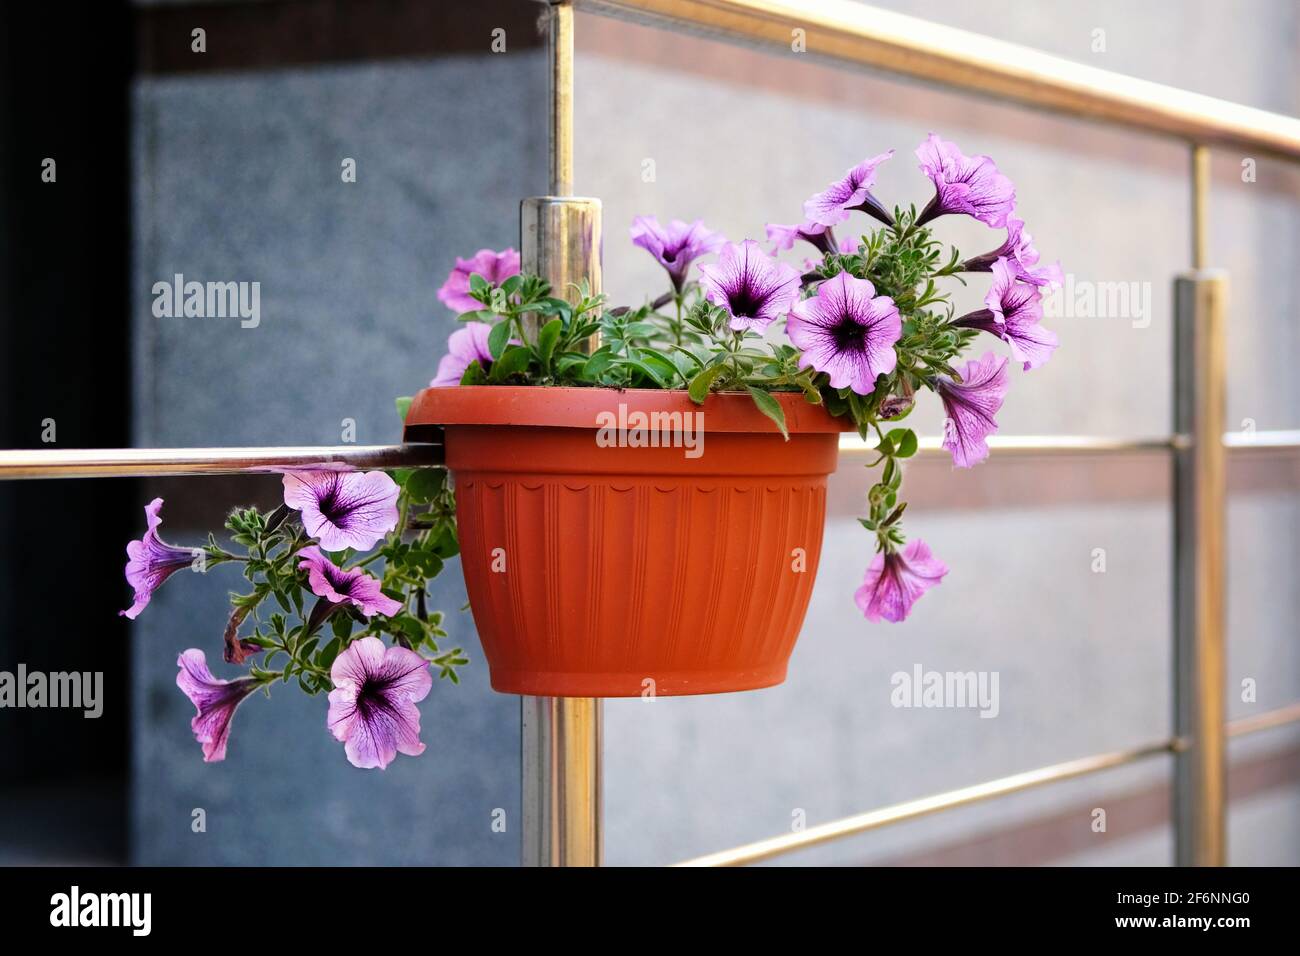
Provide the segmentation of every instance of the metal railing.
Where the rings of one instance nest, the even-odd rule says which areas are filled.
[[[577,227],[592,228],[592,200],[565,202],[573,179],[573,10],[630,17],[650,24],[788,52],[793,29],[803,30],[808,54],[846,65],[873,67],[952,88],[1188,140],[1191,147],[1193,228],[1189,242],[1193,272],[1176,280],[1175,419],[1171,435],[1135,438],[1095,436],[998,436],[989,441],[995,451],[1033,455],[1171,453],[1175,471],[1175,617],[1174,732],[1170,739],[1082,758],[899,804],[688,861],[685,865],[732,865],[754,862],[921,816],[1167,754],[1175,757],[1174,808],[1178,864],[1225,864],[1225,739],[1300,721],[1300,703],[1228,724],[1224,723],[1223,523],[1226,449],[1300,448],[1300,431],[1223,434],[1225,277],[1205,271],[1209,169],[1207,144],[1232,144],[1292,160],[1300,159],[1300,120],[1096,69],[1008,43],[840,0],[541,0],[549,9],[551,198],[524,208],[530,266],[545,274],[599,277],[593,249],[575,241]],[[601,701],[592,699],[524,698],[521,704],[525,863],[599,865],[602,860]],[[431,443],[394,446],[0,451],[0,479],[243,474],[311,467],[350,469],[429,466],[441,463],[441,447]],[[866,447],[847,436],[841,446],[848,452]],[[925,454],[938,451],[937,439],[922,441]]]

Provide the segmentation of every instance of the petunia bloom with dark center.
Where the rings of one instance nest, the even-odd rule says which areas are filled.
[[[906,619],[915,603],[926,591],[939,584],[948,571],[947,566],[931,552],[930,548],[920,539],[912,539],[902,551],[878,552],[866,572],[863,585],[854,593],[855,602],[869,621],[878,622],[883,619],[895,623]]]
[[[205,762],[217,762],[225,759],[231,723],[236,709],[243,700],[264,684],[263,680],[251,677],[243,677],[228,681],[215,678],[207,666],[204,652],[194,648],[184,651],[178,658],[179,670],[176,683],[196,707],[197,712],[191,722],[192,731],[202,747]]]
[[[689,224],[679,220],[672,220],[667,228],[661,226],[655,217],[638,216],[634,220],[630,232],[634,244],[650,252],[668,273],[674,288],[678,293],[682,292],[691,263],[701,256],[715,252],[725,244],[726,240],[721,234],[707,229],[699,219]]]
[[[829,375],[831,387],[847,387],[862,395],[873,393],[877,377],[892,372],[897,364],[894,346],[901,334],[901,317],[892,299],[887,296],[876,296],[872,282],[842,272],[820,285],[815,296],[799,302],[791,309],[786,328],[790,339],[802,352],[801,367],[812,367]]]
[[[936,194],[917,219],[918,226],[945,214],[965,214],[994,227],[1003,227],[1015,206],[1015,188],[1009,179],[1000,173],[992,159],[987,156],[966,157],[956,145],[932,134],[915,150],[922,169],[935,184]]]
[[[962,271],[973,272],[989,272],[998,259],[1007,258],[1017,278],[1037,287],[1055,288],[1063,285],[1063,275],[1059,262],[1045,267],[1038,267],[1040,255],[1032,243],[1032,236],[1024,230],[1024,221],[1013,214],[1006,219],[1007,238],[999,248],[966,261],[961,266]]]
[[[718,263],[700,267],[702,287],[707,300],[727,311],[730,316],[730,327],[734,330],[746,329],[761,333],[775,320],[786,314],[798,299],[800,287],[800,275],[795,269],[765,254],[754,240],[746,240],[739,245],[728,244],[722,248]]]
[[[845,176],[829,185],[826,189],[808,199],[804,204],[804,215],[810,222],[833,226],[848,219],[852,211],[863,211],[887,225],[893,225],[893,217],[870,191],[875,182],[876,169],[895,154],[892,149],[877,156],[866,159],[846,172]]]
[[[376,613],[392,616],[402,611],[403,603],[381,593],[380,581],[359,568],[343,569],[333,563],[315,546],[308,546],[297,553],[300,560],[298,567],[308,571],[309,586],[314,593],[324,598],[332,605],[352,604],[368,617]]]
[[[365,551],[395,528],[398,520],[397,498],[401,489],[385,472],[349,473],[326,471],[287,472],[283,477],[284,503],[301,512],[303,526],[309,535],[318,539],[323,550],[337,552],[349,548]]]
[[[1041,293],[1034,287],[1018,280],[1008,258],[999,258],[992,266],[994,280],[985,300],[987,308],[966,314],[952,322],[955,326],[978,329],[993,334],[1009,344],[1013,358],[1023,363],[1023,371],[1039,367],[1047,362],[1058,343],[1056,334],[1040,325],[1043,314]]]
[[[994,416],[1002,405],[1008,386],[1008,359],[1000,358],[989,352],[977,361],[968,362],[960,382],[944,377],[938,379],[936,388],[944,405],[945,414],[943,447],[949,450],[957,467],[971,467],[985,459],[989,452],[986,439],[998,429]]]
[[[399,646],[387,646],[377,637],[370,636],[354,641],[335,660],[330,671],[335,690],[330,691],[327,727],[336,739],[344,743],[346,757],[355,767],[384,769],[400,753],[415,756],[423,752],[426,746],[419,740],[420,715],[416,704],[427,695],[432,685],[428,662],[413,651]]]
[[[135,619],[149,603],[153,594],[172,573],[193,565],[198,549],[176,547],[161,540],[157,532],[161,522],[160,514],[163,500],[160,496],[145,506],[147,529],[142,539],[129,542],[127,546],[128,562],[125,568],[126,581],[134,588],[134,602],[128,609],[119,612],[119,616]]]

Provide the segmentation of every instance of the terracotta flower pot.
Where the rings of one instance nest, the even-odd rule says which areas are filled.
[[[454,474],[463,573],[494,689],[519,695],[600,697],[703,694],[754,689],[782,683],[813,587],[823,534],[826,477],[836,467],[838,436],[847,426],[797,394],[779,395],[790,433],[788,443],[746,394],[714,394],[698,407],[681,391],[486,386],[424,389],[415,399],[407,417],[407,437],[428,437],[430,425],[443,429],[447,465]],[[677,424],[676,431],[642,430],[640,412],[649,425]]]

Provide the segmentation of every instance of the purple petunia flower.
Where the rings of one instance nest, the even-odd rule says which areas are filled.
[[[801,240],[808,242],[820,252],[824,254],[838,249],[830,226],[812,222],[806,222],[801,225],[766,224],[765,228],[768,241],[772,241],[771,254],[775,254],[792,249],[796,241]]]
[[[765,254],[754,240],[745,240],[739,246],[729,243],[723,247],[718,263],[700,267],[703,287],[707,300],[724,309],[731,315],[730,327],[734,330],[747,329],[762,333],[771,322],[785,314],[798,298],[800,287],[800,275],[795,269]]]
[[[815,296],[799,302],[792,309],[786,324],[790,340],[802,351],[801,367],[810,366],[829,375],[831,387],[848,387],[863,396],[874,391],[876,377],[893,371],[897,361],[894,346],[901,334],[901,317],[891,297],[875,295],[875,288],[869,280],[855,278],[843,271],[820,285]]]
[[[942,215],[956,213],[967,214],[993,227],[1003,227],[1015,206],[1015,189],[1010,180],[999,172],[992,159],[987,156],[966,157],[955,145],[932,134],[915,150],[922,170],[935,182],[936,194],[917,219],[918,226]]]
[[[855,602],[869,621],[878,622],[883,619],[892,622],[900,622],[906,618],[915,602],[929,589],[939,584],[948,571],[946,565],[932,553],[929,547],[920,539],[912,539],[901,552],[878,552],[866,572],[863,585],[854,593]]]
[[[231,721],[239,704],[263,684],[262,680],[252,677],[243,677],[228,681],[215,678],[207,666],[204,651],[191,648],[178,656],[179,671],[175,682],[196,707],[197,712],[191,721],[191,728],[197,740],[202,746],[205,762],[217,762],[225,759]]]
[[[848,171],[843,178],[832,183],[823,191],[808,199],[804,204],[804,216],[812,222],[831,226],[848,219],[851,211],[860,210],[888,225],[893,225],[893,218],[880,202],[871,194],[870,189],[875,183],[876,168],[895,154],[892,149],[879,155],[865,160]]]
[[[300,511],[304,528],[310,536],[318,538],[323,549],[334,553],[349,548],[365,551],[396,527],[398,516],[396,501],[400,491],[398,485],[385,472],[347,473],[325,471],[287,472],[283,477],[284,501],[290,507]]]
[[[335,659],[330,674],[335,688],[329,693],[327,727],[336,739],[345,743],[345,752],[349,761],[358,768],[385,768],[400,753],[417,757],[426,747],[419,739],[420,716],[416,703],[427,695],[432,684],[428,661],[412,651],[399,646],[386,647],[378,637],[369,636],[355,641]]]
[[[175,547],[161,540],[157,532],[161,520],[160,513],[164,501],[160,496],[145,506],[147,529],[141,540],[129,542],[126,548],[129,560],[125,568],[126,580],[134,589],[134,601],[131,607],[118,613],[134,620],[149,603],[153,593],[171,574],[193,564],[198,549]]]
[[[325,598],[332,604],[349,603],[358,608],[367,617],[377,613],[392,617],[403,609],[402,603],[382,593],[379,580],[359,568],[343,570],[334,564],[315,546],[309,546],[298,552],[299,561],[298,568],[307,570],[311,590],[317,595]]]
[[[715,252],[727,242],[722,234],[707,229],[699,219],[689,224],[679,220],[672,220],[668,228],[661,226],[655,217],[638,216],[634,220],[630,232],[633,243],[650,252],[668,273],[675,290],[680,293],[685,283],[687,273],[693,261],[700,256]]]
[[[483,309],[484,305],[469,295],[471,274],[479,274],[491,284],[497,284],[520,272],[520,255],[514,248],[508,248],[500,252],[483,248],[468,260],[457,257],[456,265],[436,294],[439,300],[458,313]]]
[[[1063,285],[1063,276],[1059,262],[1042,268],[1037,267],[1040,255],[1032,244],[1032,236],[1023,230],[1024,221],[1012,214],[1007,216],[1006,225],[1008,233],[1007,238],[999,248],[962,263],[961,270],[971,272],[991,272],[993,263],[1000,258],[1008,258],[1017,278],[1034,286],[1054,288]]]
[[[490,368],[492,359],[488,346],[488,339],[492,326],[482,322],[468,322],[462,327],[452,332],[447,343],[447,354],[441,358],[435,377],[430,381],[430,387],[458,386],[466,371],[474,361],[478,361],[484,372]]]
[[[1024,370],[1040,367],[1047,362],[1058,343],[1057,335],[1040,324],[1043,314],[1042,295],[1034,286],[1018,281],[1008,258],[999,258],[992,266],[994,280],[985,300],[987,308],[969,313],[953,321],[954,326],[978,329],[996,335],[1009,344],[1013,358],[1023,363]]]
[[[970,361],[962,374],[963,381],[959,382],[949,378],[938,378],[937,389],[945,409],[944,439],[943,446],[951,451],[955,466],[970,467],[984,460],[988,454],[987,437],[998,429],[994,416],[1002,404],[1008,387],[1007,358],[999,358],[990,351],[977,361]]]

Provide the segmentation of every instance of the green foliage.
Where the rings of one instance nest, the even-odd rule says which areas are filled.
[[[877,294],[892,298],[903,322],[894,371],[879,377],[868,395],[830,386],[828,375],[800,365],[801,354],[787,342],[770,341],[753,332],[732,330],[728,313],[707,300],[693,281],[639,307],[606,308],[604,298],[584,286],[571,289],[572,304],[556,296],[538,275],[517,275],[496,286],[473,275],[470,293],[484,308],[463,314],[460,319],[493,323],[488,346],[493,359],[486,370],[475,361],[466,372],[461,384],[509,384],[683,390],[699,405],[715,392],[747,393],[761,412],[773,420],[788,440],[784,411],[772,393],[797,392],[832,415],[851,419],[864,440],[877,433],[881,478],[868,495],[869,516],[862,523],[878,535],[878,547],[891,549],[904,542],[898,523],[906,506],[898,503],[903,461],[917,452],[918,442],[910,428],[883,433],[881,423],[906,418],[920,389],[934,389],[940,376],[960,379],[954,363],[977,333],[952,326],[953,308],[940,280],[960,278],[962,258],[957,249],[945,249],[927,227],[916,225],[916,209],[895,210],[895,223],[862,236],[855,253],[829,252],[804,279],[803,296],[813,296],[821,282],[843,272],[872,282]],[[589,338],[598,331],[600,345],[592,355],[584,351]]]
[[[265,681],[296,682],[303,691],[313,695],[331,690],[330,668],[337,656],[358,638],[376,636],[407,648],[427,658],[441,677],[458,683],[457,668],[470,663],[461,648],[442,648],[447,636],[442,612],[427,609],[428,583],[442,571],[446,561],[459,553],[453,494],[445,468],[400,469],[390,473],[400,490],[397,502],[399,518],[396,528],[369,554],[355,554],[349,550],[328,556],[343,569],[362,568],[380,579],[382,592],[403,604],[400,612],[390,617],[378,614],[367,619],[349,604],[333,604],[311,592],[307,572],[298,568],[298,552],[311,543],[297,513],[282,505],[265,515],[256,508],[236,508],[225,521],[231,542],[245,553],[224,550],[211,535],[204,554],[208,565],[240,561],[251,590],[231,594],[232,614],[227,641],[238,640],[262,656],[250,664],[250,674]],[[411,399],[397,399],[397,410],[404,418]]]

